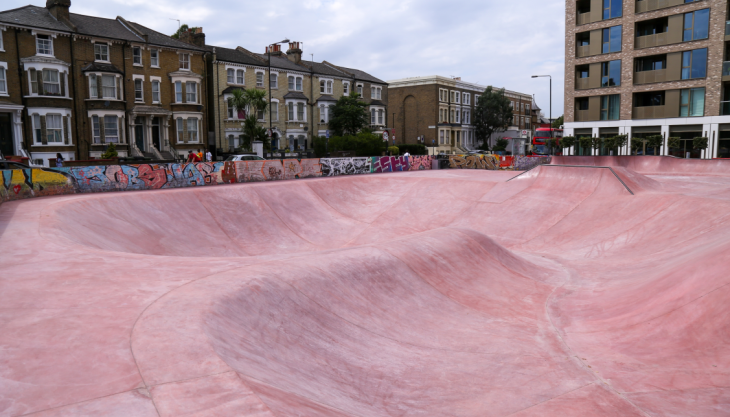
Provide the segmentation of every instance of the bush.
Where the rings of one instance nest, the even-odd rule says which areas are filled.
[[[412,155],[428,155],[428,150],[426,146],[422,144],[399,144],[398,147],[400,152],[404,154],[407,152]]]
[[[387,149],[391,156],[398,156],[399,154],[399,147],[397,146],[391,146],[387,148]]]
[[[505,151],[508,144],[508,141],[504,139],[500,138],[496,142],[492,149],[493,152],[503,152]]]
[[[708,138],[706,137],[695,137],[693,140],[693,148],[697,150],[703,150],[707,148],[708,146]]]
[[[559,139],[559,147],[563,149],[568,149],[568,152],[570,152],[569,148],[570,148],[576,145],[576,138],[573,136],[566,136],[564,137]]]
[[[118,153],[117,151],[114,143],[109,143],[105,152],[101,154],[101,159],[109,159],[113,158],[118,157]]]
[[[669,137],[668,140],[668,147],[671,148],[680,148],[681,145],[679,137]]]
[[[333,137],[329,139],[328,146],[326,137],[318,137],[314,138],[314,150],[317,157],[325,157],[326,152],[345,151],[354,152],[356,156],[380,156],[385,149],[386,144],[380,136],[367,132],[362,132],[354,136]]]

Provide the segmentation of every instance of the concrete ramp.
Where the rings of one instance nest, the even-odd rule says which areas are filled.
[[[299,180],[173,190],[63,196],[3,203],[0,211],[0,416],[395,416],[729,416],[730,412],[730,273],[730,169],[714,161],[662,162],[668,158],[564,159],[553,161],[584,166],[540,166],[515,178],[503,172],[443,170]]]

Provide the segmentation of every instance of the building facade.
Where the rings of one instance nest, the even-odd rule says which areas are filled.
[[[46,8],[31,6],[0,12],[0,151],[4,155],[28,156],[35,164],[51,166],[58,152],[67,160],[82,160],[100,156],[110,143],[114,143],[120,156],[144,156],[156,159],[170,159],[175,154],[184,155],[188,149],[206,148],[208,125],[204,116],[207,97],[204,48],[172,38],[120,17],[108,19],[70,13],[71,0],[48,0]]]
[[[210,106],[209,120],[214,129],[216,156],[232,152],[241,145],[243,120],[246,116],[245,111],[238,112],[230,103],[233,90],[251,88],[263,90],[271,97],[271,107],[257,117],[260,125],[272,131],[271,142],[272,148],[293,151],[301,151],[313,149],[313,137],[325,136],[329,128],[330,109],[341,96],[356,92],[368,105],[367,109],[371,117],[370,129],[381,134],[387,121],[387,83],[363,71],[339,66],[326,61],[322,62],[307,61],[302,59],[302,43],[290,42],[285,53],[278,44],[261,54],[239,47],[232,49],[209,45],[208,70],[210,74]]]
[[[675,0],[582,0],[566,2],[565,111],[565,135],[607,137],[625,133],[630,138],[643,138],[649,135],[663,135],[664,143],[656,152],[665,155],[709,158],[730,156],[730,66],[725,64],[730,36],[726,35],[728,4],[726,0],[701,0],[697,1]],[[709,147],[701,152],[693,149],[692,142],[693,137],[708,137]],[[680,147],[669,148],[667,141],[671,137],[680,138]],[[584,150],[588,153],[606,153],[608,150]],[[620,152],[626,154],[631,148],[630,142]]]
[[[460,153],[473,149],[480,145],[477,140],[474,132],[473,117],[478,99],[487,87],[463,81],[459,78],[450,78],[439,76],[426,76],[388,81],[388,106],[394,117],[394,127],[396,134],[396,143],[405,143],[410,144],[421,143],[435,148],[435,152]],[[505,90],[505,96],[509,99],[514,112],[512,125],[504,132],[500,132],[496,137],[531,137],[533,114],[531,110],[532,95]],[[423,142],[419,142],[420,137],[424,138]]]

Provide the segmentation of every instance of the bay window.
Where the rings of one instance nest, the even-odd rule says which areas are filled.
[[[305,120],[304,113],[304,104],[302,103],[297,103],[297,117],[299,121],[303,121]]]
[[[181,103],[183,102],[182,83],[181,81],[176,81],[175,84],[175,93],[176,103]]]
[[[234,117],[234,110],[235,110],[233,105],[232,98],[228,98],[227,101],[227,118],[229,119],[233,119]]]
[[[43,95],[60,95],[61,93],[59,76],[59,72],[56,70],[50,70],[44,69],[42,73],[43,87]]]
[[[273,121],[278,121],[278,102],[272,102],[271,107],[271,117]]]
[[[36,143],[42,143],[42,135],[41,122],[40,115],[36,114],[35,113],[32,117],[32,121],[34,134],[34,138]]]
[[[0,67],[0,94],[7,94],[8,89],[7,88],[7,81],[6,70],[4,67]]]
[[[92,115],[92,129],[93,143],[101,143],[100,126],[99,116],[94,115],[93,117]]]
[[[180,143],[184,142],[184,120],[181,118],[177,118],[176,122],[177,128],[177,139],[178,143]]]
[[[371,109],[371,123],[373,126],[376,122],[376,111],[375,109]]]
[[[98,91],[97,78],[96,74],[90,74],[88,80],[89,78],[89,97],[93,99],[99,98]]]
[[[384,115],[384,111],[381,109],[379,109],[378,112],[378,125],[384,125],[383,120]]]
[[[101,75],[102,87],[102,97],[109,99],[116,99],[116,77],[111,75]]]
[[[294,115],[294,103],[290,102],[289,104],[288,102],[288,119],[289,121],[293,121],[295,120]]]
[[[187,126],[188,136],[189,142],[198,142],[198,119],[196,118],[188,118],[187,121]]]
[[[197,103],[197,83],[195,82],[186,82],[186,102],[189,103]]]

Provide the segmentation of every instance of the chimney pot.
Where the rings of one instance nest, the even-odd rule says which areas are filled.
[[[70,17],[70,13],[69,11],[71,4],[71,0],[47,0],[46,7],[49,11],[56,19],[60,20],[64,20],[68,21]]]

